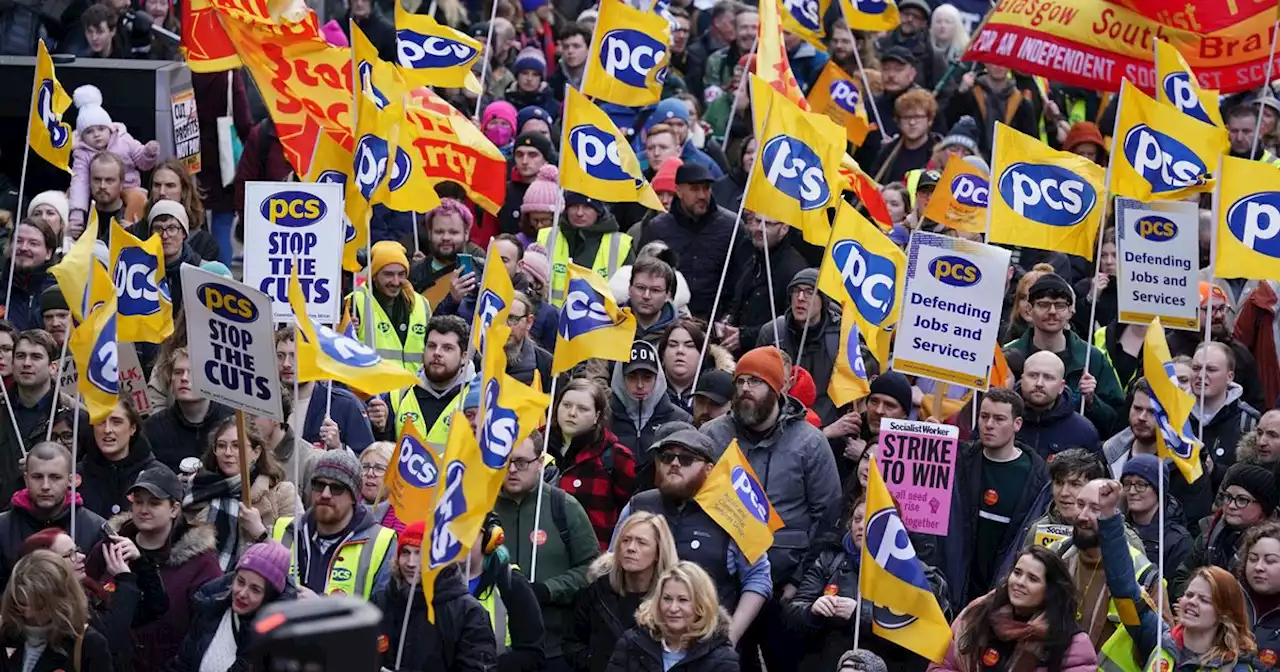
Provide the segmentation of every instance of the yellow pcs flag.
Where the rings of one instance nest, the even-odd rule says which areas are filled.
[[[844,16],[849,26],[853,30],[872,32],[893,31],[900,23],[900,17],[898,8],[894,0],[840,0],[844,11]]]
[[[317,139],[311,161],[307,181],[342,185],[345,191],[353,164],[353,153],[345,148],[327,131],[321,130],[317,135]],[[357,253],[361,248],[356,246],[356,239],[366,240],[368,236],[368,223],[364,222],[365,231],[362,237],[358,235],[352,220],[344,214],[344,236],[343,269],[354,273],[361,270],[362,266],[357,259]]]
[[[442,468],[435,490],[435,496],[427,522],[427,537],[424,541],[421,568],[421,582],[426,600],[428,621],[434,623],[435,614],[433,602],[435,578],[448,565],[463,561],[474,544],[479,527],[468,536],[460,523],[469,514],[473,519],[478,511],[482,523],[484,515],[492,508],[493,502],[482,502],[474,493],[489,478],[491,472],[477,467],[481,462],[480,448],[464,414],[461,410],[453,412],[446,448],[441,460]]]
[[[419,435],[414,423],[403,423],[402,431],[384,477],[384,486],[387,490],[388,500],[399,519],[409,523],[426,520],[431,511],[440,470],[436,455]]]
[[[607,114],[575,89],[568,87],[565,106],[566,147],[562,148],[560,183],[563,190],[576,192],[607,203],[637,202],[652,210],[665,211],[655,192],[644,177],[638,159],[628,142]]]
[[[907,261],[905,253],[874,225],[846,203],[840,203],[834,224],[830,242],[825,251],[819,273],[818,290],[845,306],[846,316],[851,308],[858,330],[866,336],[868,345],[877,361],[883,365],[888,361],[889,351],[888,331],[900,318],[902,289],[904,285]]]
[[[1063,252],[1092,260],[1102,209],[1100,200],[1105,179],[1103,168],[1081,156],[1052,149],[1040,141],[997,122],[994,143],[991,186],[988,196],[989,242]]]
[[[826,33],[823,19],[826,15],[830,5],[831,0],[806,0],[801,2],[785,0],[781,0],[781,23],[783,30],[801,38],[808,42],[820,51],[827,52]],[[780,0],[771,0],[776,2]]]
[[[53,63],[44,41],[39,40],[34,85],[29,117],[28,140],[29,147],[49,163],[67,172],[71,172],[70,163],[73,144],[70,124],[62,122],[62,117],[72,101],[56,77]]]
[[[386,203],[397,179],[406,179],[408,174],[402,165],[401,175],[393,176],[395,165],[403,163],[399,157],[398,134],[403,115],[403,85],[388,64],[378,59],[376,51],[360,29],[353,24],[351,30],[353,56],[358,75],[353,83],[355,103],[358,109],[354,137],[353,164],[346,183],[345,204],[347,216],[354,226],[355,234],[352,244],[356,249],[365,248],[369,233],[368,224],[372,205]]]
[[[839,350],[828,386],[828,395],[837,408],[844,406],[869,395],[869,381],[860,348],[857,307],[847,300],[842,304],[842,317]]]
[[[665,18],[654,12],[637,9],[620,0],[602,0],[582,82],[582,95],[629,107],[650,105],[659,102],[668,71],[670,23]]]
[[[289,299],[297,327],[296,351],[298,380],[302,382],[333,379],[369,395],[415,386],[419,380],[416,375],[397,364],[385,361],[373,348],[349,336],[313,322],[309,316],[295,268],[290,278]]]
[[[490,244],[483,273],[483,282],[478,295],[472,327],[472,343],[476,352],[487,353],[486,341],[489,330],[495,325],[506,326],[515,291],[509,274],[498,252],[498,246]],[[505,338],[497,344],[496,349],[500,351],[506,346]],[[505,362],[501,369],[506,369]]]
[[[484,49],[482,43],[448,26],[439,24],[432,16],[407,13],[401,3],[396,3],[394,17],[396,29],[396,47],[399,70],[412,89],[418,86],[431,86],[457,88],[466,86],[471,67]]]
[[[925,212],[925,217],[947,227],[961,231],[981,233],[986,232],[986,210],[988,205],[989,183],[987,175],[956,155],[951,155]]]
[[[161,343],[173,333],[174,327],[170,289],[165,277],[164,255],[160,235],[153,235],[145,242],[138,239],[113,220],[110,241],[111,274],[114,278],[117,303],[117,322],[118,340],[126,342]]]
[[[605,280],[592,270],[569,262],[567,269],[565,302],[560,308],[557,330],[557,341],[551,371],[556,376],[587,359],[596,358],[613,361],[629,361],[632,344],[635,338],[636,320],[629,309],[619,308]]]
[[[507,359],[504,346],[511,330],[504,322],[492,325],[486,338],[493,345],[484,352],[479,406],[476,428],[476,437],[480,450],[483,467],[493,472],[495,476],[486,482],[478,492],[479,501],[492,503],[496,498],[507,472],[507,465],[513,449],[541,424],[551,399],[545,394],[513,378],[506,373]]]
[[[1148,328],[1143,347],[1143,373],[1154,395],[1151,401],[1158,428],[1156,433],[1157,453],[1161,458],[1170,458],[1189,484],[1196,481],[1203,473],[1200,457],[1201,446],[1191,430],[1189,419],[1195,403],[1195,397],[1181,389],[1178,384],[1163,326],[1158,318],[1154,318]]]
[[[856,81],[833,61],[829,61],[811,88],[808,99],[812,111],[825,114],[838,124],[844,127],[848,141],[856,145],[862,145],[870,128],[861,88]]]
[[[83,322],[93,308],[106,302],[115,292],[113,282],[105,264],[94,255],[94,248],[98,238],[99,223],[95,209],[90,211],[88,223],[85,230],[57,264],[48,270],[57,280],[57,285],[76,322]],[[90,284],[90,272],[93,280]]]
[[[838,198],[843,181],[839,172],[845,148],[845,135],[840,127],[826,115],[803,111],[757,76],[752,75],[751,84],[752,106],[759,122],[756,135],[761,139],[746,189],[745,207],[758,214],[787,223],[801,231],[806,242],[825,247],[830,236],[827,207]]]
[[[111,413],[118,401],[119,387],[117,344],[117,316],[115,298],[110,298],[107,302],[93,309],[88,318],[74,328],[68,344],[72,352],[78,374],[77,387],[87,408],[91,424],[103,423]]]
[[[935,662],[942,660],[951,642],[951,631],[926,576],[923,564],[917,556],[893,500],[886,487],[878,466],[878,460],[873,456],[868,479],[865,524],[861,557],[860,590],[862,598],[873,603],[873,633]],[[881,616],[891,616],[896,623],[908,623],[901,627],[890,628],[883,626]]]
[[[1157,101],[1170,105],[1187,115],[1204,123],[1226,128],[1219,106],[1219,92],[1215,90],[1201,89],[1194,73],[1176,47],[1163,40],[1155,40],[1156,84]]]
[[[1116,124],[1112,141],[1110,190],[1112,195],[1130,197],[1144,201],[1161,200],[1175,200],[1194,193],[1210,191],[1214,185],[1213,167],[1219,155],[1229,151],[1228,135],[1224,129],[1203,123],[1168,105],[1160,104],[1124,79],[1117,109]]]
[[[1280,279],[1277,263],[1280,259],[1280,182],[1280,169],[1272,165],[1228,156],[1221,156],[1221,176],[1217,209],[1218,217],[1216,240],[1216,276],[1227,278],[1241,278],[1259,280]]]
[[[759,4],[758,35],[756,72],[761,73],[767,83],[789,100],[804,110],[809,110],[810,106],[791,67],[783,39],[778,7],[778,0],[770,0]]]
[[[704,484],[695,496],[695,501],[737,544],[750,564],[757,562],[773,544],[775,531],[784,527],[784,522],[773,508],[759,479],[739,447],[737,440],[733,439],[708,475]]]

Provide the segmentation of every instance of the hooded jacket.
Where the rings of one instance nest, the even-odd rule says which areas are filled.
[[[628,447],[636,458],[637,472],[644,470],[653,460],[649,450],[654,440],[654,433],[660,425],[673,421],[690,422],[690,414],[672,403],[668,395],[668,383],[655,347],[647,342],[639,340],[634,347],[645,347],[651,349],[653,359],[657,364],[658,370],[653,389],[644,400],[636,400],[628,393],[623,373],[624,363],[614,365],[611,381],[610,409],[612,421],[610,426],[620,444]]]
[[[664,330],[679,317],[678,311],[671,301],[667,301],[662,307],[656,321],[648,327],[641,326],[637,321],[635,340],[647,342],[656,348],[659,344]],[[620,304],[626,307],[630,307],[630,302]]]
[[[329,541],[337,541],[324,546],[315,540],[315,510],[308,511],[304,516],[290,521],[286,529],[285,538],[292,537],[297,548],[296,564],[301,585],[308,587],[318,595],[324,595],[330,576],[332,559],[345,544],[372,543],[381,528],[368,507],[358,503],[353,510],[352,517],[343,533]],[[386,585],[390,577],[390,565],[394,560],[389,554],[375,571],[374,592]],[[302,520],[300,528],[297,521]]]
[[[231,588],[236,572],[232,571],[202,586],[191,600],[192,620],[177,655],[168,668],[167,672],[199,672],[205,654],[213,640],[223,617],[231,607]],[[297,599],[297,588],[291,576],[286,578],[285,589],[280,595],[264,599],[263,607],[276,601]],[[250,669],[243,658],[238,658],[231,670]]]
[[[1088,371],[1098,381],[1092,401],[1086,406],[1084,415],[1094,424],[1100,435],[1106,435],[1122,427],[1127,417],[1127,407],[1123,390],[1114,371],[1105,354],[1068,329],[1064,334],[1066,341],[1066,350],[1058,354],[1064,363],[1065,378],[1072,402],[1077,408],[1080,402],[1079,389],[1080,381],[1085,371],[1086,354],[1091,347],[1094,351],[1088,357]],[[1029,326],[1021,337],[1005,345],[1005,349],[1012,349],[1027,357],[1039,351],[1033,340],[1035,326]]]
[[[788,286],[791,279],[800,271],[810,266],[794,246],[790,236],[784,236],[768,251],[769,259],[766,265],[765,250],[752,245],[750,258],[742,272],[738,283],[731,288],[728,307],[725,313],[729,322],[739,328],[739,341],[744,352],[757,342],[761,331],[774,317],[773,309],[785,312],[790,304]]]
[[[19,271],[6,266],[5,271],[12,274],[12,287],[4,302],[4,318],[12,324],[17,331],[22,331],[35,328],[43,328],[43,312],[40,301],[43,292],[56,284],[56,279],[48,270],[54,262],[51,260],[32,269]]]
[[[665,644],[655,638],[647,629],[637,626],[625,632],[619,640],[606,668],[608,672],[738,672],[740,665],[738,653],[728,640],[729,615],[721,609],[719,625],[714,633],[692,643],[685,651],[684,657],[673,665],[667,666],[664,661]]]
[[[126,169],[121,177],[121,189],[141,187],[141,172],[153,170],[160,163],[160,152],[158,144],[140,142],[131,135],[124,124],[114,122],[110,127],[110,137],[104,150],[118,156]],[[98,152],[83,141],[81,133],[77,132],[72,153],[72,176],[68,194],[69,207],[68,225],[78,225],[85,223],[90,201],[90,162]]]
[[[1101,453],[1101,443],[1097,430],[1092,423],[1077,412],[1078,404],[1073,405],[1069,394],[1060,394],[1050,409],[1041,410],[1026,406],[1021,429],[1017,433],[1017,440],[1033,448],[1039,456],[1047,460],[1052,455],[1070,448],[1080,447],[1097,454]]]
[[[565,241],[571,262],[589,268],[593,266],[603,241],[605,234],[621,232],[617,219],[606,206],[593,225],[583,228],[574,227],[570,224],[567,209],[561,216],[559,223],[559,238]],[[629,264],[634,261],[635,245],[620,264]],[[554,250],[548,251],[554,256]]]
[[[106,519],[128,509],[129,505],[127,494],[141,472],[159,463],[152,453],[151,445],[140,426],[129,441],[128,454],[118,461],[110,461],[100,452],[92,431],[80,434],[80,445],[85,454],[79,465],[81,480],[78,493],[83,499],[85,507]]]
[[[80,415],[81,427],[89,427],[87,412],[79,408],[75,399],[60,392],[57,398],[58,407],[55,413],[52,407],[54,398],[52,389],[32,408],[23,407],[14,389],[10,389],[7,398],[0,395],[0,417],[8,417],[9,411],[6,404],[13,403],[18,426],[25,430],[25,436],[19,440],[13,422],[0,422],[0,498],[0,502],[9,502],[18,490],[24,487],[23,474],[18,467],[20,458],[24,455],[23,446],[29,449],[45,439],[50,418],[59,413],[75,410]]]
[[[1226,391],[1226,402],[1218,409],[1204,418],[1201,414],[1201,407],[1198,403],[1193,406],[1189,419],[1193,434],[1202,438],[1202,454],[1210,457],[1215,463],[1212,476],[1213,492],[1219,489],[1229,467],[1237,462],[1237,445],[1242,437],[1256,429],[1260,417],[1260,413],[1242,399],[1243,389],[1238,383],[1230,382]]]
[[[71,524],[71,494],[68,490],[63,507],[51,517],[45,518],[36,510],[27,490],[23,488],[12,496],[10,509],[0,514],[0,585],[7,585],[9,573],[17,559],[22,545],[29,536],[48,528],[57,528],[70,535]],[[103,537],[104,519],[86,508],[77,493],[77,505],[74,509],[76,518],[76,532],[74,539],[78,548],[91,550]]]
[[[382,654],[382,664],[385,669],[395,669],[401,672],[488,672],[494,669],[497,658],[495,639],[489,624],[489,618],[483,606],[467,592],[467,587],[456,565],[449,565],[435,577],[433,600],[435,623],[427,619],[426,598],[419,585],[406,586],[397,579],[374,593],[370,602],[382,611],[381,639],[388,644]],[[400,663],[396,665],[402,631],[404,635],[404,648]],[[409,609],[407,630],[405,624],[407,602],[411,595],[413,603]]]
[[[679,199],[674,199],[668,212],[658,215],[644,229],[641,237],[633,247],[637,249],[655,240],[663,240],[679,260],[678,269],[688,281],[691,298],[688,307],[692,315],[705,319],[710,312],[719,286],[721,273],[727,262],[730,270],[725,287],[736,286],[741,268],[745,267],[749,252],[745,236],[739,235],[731,249],[730,241],[734,231],[739,225],[734,214],[719,206],[714,196],[709,200],[708,211],[696,219],[688,213]]]
[[[589,583],[576,602],[572,629],[567,632],[563,644],[564,655],[571,668],[580,672],[604,672],[621,636],[630,629],[635,627],[635,612],[644,597],[643,593],[618,594],[610,584],[608,575],[612,571],[614,555],[608,554],[598,559],[589,569],[588,578]]]
[[[1180,471],[1172,467],[1169,471],[1169,495],[1180,503],[1184,518],[1188,527],[1211,513],[1213,504],[1214,492],[1209,479],[1202,478],[1189,485]],[[1131,456],[1134,443],[1134,436],[1131,429],[1127,428],[1105,441],[1103,445],[1103,456],[1115,479],[1121,478],[1125,464]],[[1202,451],[1201,456],[1202,463],[1207,463],[1208,455]]]
[[[838,357],[841,326],[840,319],[826,308],[827,304],[824,298],[819,322],[809,327],[806,339],[803,324],[797,323],[789,307],[775,320],[763,325],[758,332],[754,347],[770,346],[776,343],[799,365],[811,374],[818,395],[812,407],[824,426],[838,419],[837,410],[828,393],[829,383]],[[801,338],[805,338],[804,352],[798,352]],[[749,348],[744,341],[743,348]]]
[[[183,458],[201,456],[209,444],[209,434],[217,424],[234,413],[233,409],[211,401],[204,419],[196,423],[189,422],[181,411],[177,402],[171,402],[167,407],[152,415],[144,423],[144,432],[157,459],[177,473]]]
[[[743,425],[733,410],[703,425],[701,431],[711,437],[717,446],[726,446],[735,438],[759,479],[772,505],[784,523],[784,527],[776,531],[769,555],[775,586],[798,585],[804,569],[802,563],[814,538],[834,524],[839,516],[842,498],[838,472],[830,445],[821,431],[807,422],[803,405],[792,397],[781,397],[778,421],[762,435]]]
[[[418,404],[424,426],[429,430],[461,391],[464,385],[476,377],[476,368],[473,360],[465,360],[452,381],[443,389],[435,387],[426,379],[425,370],[419,370],[419,383],[412,390]],[[374,431],[374,440],[385,441],[397,441],[394,414],[390,414],[382,431]],[[383,396],[389,409],[394,407],[389,394]],[[399,394],[398,390],[390,394]]]

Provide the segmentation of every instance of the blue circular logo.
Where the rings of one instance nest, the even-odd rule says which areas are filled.
[[[806,211],[824,208],[830,200],[831,193],[820,157],[808,145],[796,138],[782,135],[768,139],[759,153],[765,178],[779,191],[799,202],[801,209]]]

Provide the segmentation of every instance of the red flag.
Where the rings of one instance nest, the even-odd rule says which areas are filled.
[[[871,220],[882,230],[887,232],[893,228],[892,218],[887,206],[882,197],[878,185],[868,176],[860,171],[855,174],[853,184],[854,190],[863,206],[867,211]]]

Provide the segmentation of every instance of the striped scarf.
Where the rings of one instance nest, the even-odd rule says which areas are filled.
[[[233,568],[240,552],[239,517],[241,505],[242,478],[238,475],[227,477],[211,472],[200,472],[195,478],[190,491],[183,501],[184,510],[203,503],[208,503],[208,522],[214,526],[220,567],[225,572]]]

